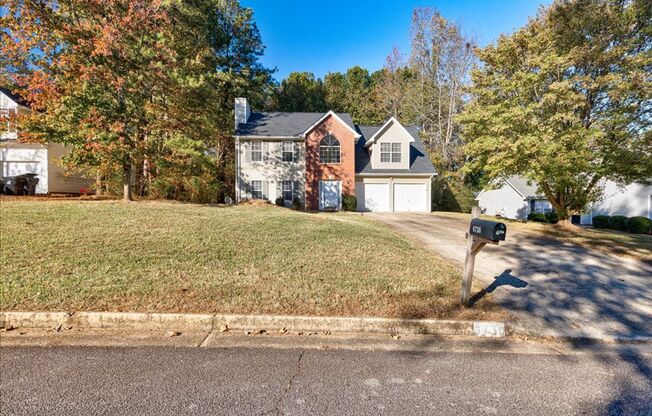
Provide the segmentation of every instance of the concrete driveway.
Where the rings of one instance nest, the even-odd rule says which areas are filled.
[[[475,278],[480,280],[495,299],[512,313],[520,324],[540,335],[566,335],[607,338],[612,337],[635,338],[652,336],[652,266],[639,261],[612,256],[571,244],[544,238],[535,233],[510,229],[508,224],[507,241],[499,246],[486,246],[476,258]],[[468,228],[468,221],[423,213],[374,214],[367,216],[387,224],[405,236],[421,243],[444,257],[463,263],[465,254],[465,233]]]

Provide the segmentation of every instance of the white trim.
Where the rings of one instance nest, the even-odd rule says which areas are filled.
[[[392,116],[389,120],[387,120],[373,136],[365,143],[364,147],[370,147],[383,132],[389,127],[390,123],[396,123],[410,139],[409,143],[415,142],[414,138],[396,118]]]
[[[358,133],[346,123],[334,112],[330,109],[326,114],[302,133],[303,138],[304,137],[315,128],[324,121],[327,117],[332,116],[336,118],[349,130],[353,133],[356,139],[362,136]]]
[[[337,209],[340,210],[342,209],[342,180],[319,180],[318,201],[318,207],[319,211],[323,211],[324,209],[322,194],[323,182],[333,182],[337,183],[338,187],[338,205]]]

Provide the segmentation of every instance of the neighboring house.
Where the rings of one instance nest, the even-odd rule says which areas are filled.
[[[429,212],[431,208],[431,181],[436,172],[414,127],[405,128],[393,117],[381,126],[356,126],[348,114],[329,112],[325,113],[251,112],[246,99],[237,97],[235,110],[236,184],[236,202],[251,199],[265,199],[272,202],[281,197],[288,206],[296,197],[307,210],[341,210],[343,195],[356,195],[359,211],[414,211]]]
[[[552,211],[551,205],[538,189],[537,185],[520,176],[513,176],[507,179],[500,180],[497,185],[482,191],[476,198],[483,214],[502,216],[506,218],[525,220],[530,212],[536,212],[543,213]],[[638,183],[634,183],[622,188],[610,181],[606,181],[604,185],[603,197],[600,201],[587,208],[581,215],[572,216],[573,222],[585,225],[592,225],[592,218],[597,215],[610,215],[641,216],[652,218],[652,186]]]
[[[10,177],[27,173],[36,173],[39,181],[36,187],[36,193],[40,194],[55,193],[80,193],[80,188],[89,186],[89,181],[78,176],[71,176],[65,175],[65,171],[59,162],[60,158],[69,152],[60,144],[30,144],[17,142],[17,131],[13,118],[18,115],[28,114],[31,110],[26,102],[6,88],[0,87],[0,125],[0,177]]]
[[[534,212],[546,213],[552,211],[552,206],[542,194],[538,192],[536,185],[528,182],[525,178],[518,176],[509,177],[511,178],[499,180],[496,185],[481,191],[476,198],[481,211],[487,215],[500,216],[507,218],[514,219],[526,220],[529,213]]]

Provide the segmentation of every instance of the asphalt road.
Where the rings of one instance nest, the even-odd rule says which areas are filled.
[[[8,415],[289,415],[351,414],[360,415],[470,415],[495,414],[516,415],[652,415],[652,364],[649,356],[627,346],[608,354],[589,352],[564,354],[528,353],[337,350],[259,348],[82,347],[2,347],[0,351],[0,369],[1,415]]]
[[[497,301],[519,319],[524,326],[540,335],[573,335],[599,338],[608,337],[635,338],[652,336],[652,265],[631,259],[613,256],[572,244],[544,238],[540,234],[513,229],[508,226],[506,241],[497,246],[487,245],[476,257],[475,274]],[[439,254],[460,263],[464,261],[466,243],[465,234],[468,229],[468,221],[433,214],[413,213],[385,214],[365,214],[389,225],[407,237],[416,240]]]

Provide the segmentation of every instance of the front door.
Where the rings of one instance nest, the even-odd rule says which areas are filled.
[[[341,181],[331,180],[326,180],[324,181],[320,181],[319,192],[319,210],[339,210],[341,207]]]

